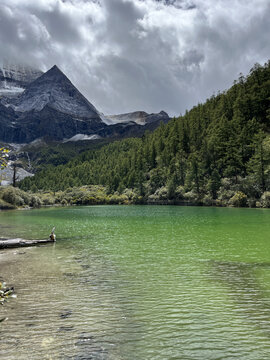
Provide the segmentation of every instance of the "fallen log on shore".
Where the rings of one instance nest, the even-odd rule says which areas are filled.
[[[9,248],[26,247],[40,245],[50,243],[54,243],[55,241],[51,239],[43,240],[26,240],[21,238],[9,239],[1,239],[0,237],[0,249]]]

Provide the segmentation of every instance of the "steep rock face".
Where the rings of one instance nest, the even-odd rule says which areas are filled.
[[[145,130],[153,130],[162,122],[167,123],[170,119],[168,115],[162,111],[157,114],[151,114],[141,111],[107,117],[98,112],[94,106],[83,96],[56,65],[48,71],[27,85],[24,92],[20,95],[14,98],[2,98],[0,104],[0,140],[9,143],[29,143],[40,138],[61,141],[65,139],[71,139],[71,141],[82,139],[113,138],[119,138],[133,136],[141,136]],[[20,76],[21,80],[26,78]]]
[[[164,111],[159,111],[161,112],[157,113],[148,114],[146,118],[145,119],[145,124],[150,124],[163,121],[165,123],[167,123],[170,119],[169,115]]]
[[[16,132],[16,123],[17,117],[15,113],[12,108],[7,108],[3,105],[0,102],[0,140],[7,142],[11,142],[13,137]]]
[[[93,105],[83,96],[63,73],[55,66],[47,72],[27,86],[25,91],[17,98],[3,100],[0,109],[0,140],[7,142],[27,143],[41,137],[48,137],[55,140],[61,140],[65,138],[69,138],[79,133],[86,134],[92,134],[106,126],[101,120],[97,111]]]
[[[71,82],[62,72],[56,65],[29,85],[21,96],[9,103],[14,110],[19,112],[40,111],[46,106],[66,114],[83,118],[91,118],[100,119],[97,111],[93,105],[81,94]]]
[[[48,104],[40,111],[33,110],[29,112],[22,114],[19,120],[21,126],[21,130],[18,143],[25,142],[30,142],[38,138],[46,136],[53,140],[61,140],[65,138],[69,138],[79,133],[86,134],[93,134],[99,130],[104,126],[98,118],[90,119],[81,119],[51,108]]]
[[[41,71],[28,66],[8,63],[9,62],[5,62],[0,68],[0,96],[5,96],[12,97],[17,96],[24,91],[25,87],[30,83],[39,77],[44,73]]]

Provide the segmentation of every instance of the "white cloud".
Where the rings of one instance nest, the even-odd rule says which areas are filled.
[[[171,114],[177,114],[212,95],[214,91],[223,90],[229,87],[240,72],[247,73],[254,63],[267,61],[270,53],[269,35],[270,31],[270,5],[268,0],[131,0],[23,0],[2,0],[0,7],[0,56],[21,59],[46,69],[56,63],[100,111],[108,113],[124,112],[134,110],[159,111],[163,109]]]

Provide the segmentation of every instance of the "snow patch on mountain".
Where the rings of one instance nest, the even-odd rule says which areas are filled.
[[[17,96],[23,92],[24,90],[23,88],[9,85],[7,85],[4,83],[0,84],[0,96],[5,96],[10,97]]]
[[[76,88],[57,66],[55,65],[48,71],[29,85],[20,97],[10,103],[14,110],[19,112],[40,111],[47,106],[62,113],[81,118],[94,118],[101,122],[98,112],[95,108]]]
[[[155,113],[149,114],[143,111],[138,111],[134,112],[115,115],[103,115],[103,116],[102,120],[108,125],[110,125],[122,123],[131,123],[131,122],[135,123],[139,125],[144,125],[157,121],[164,120],[168,121],[169,117],[167,113],[163,111],[159,113]]]
[[[3,65],[0,67],[0,71],[4,76],[7,82],[12,81],[20,83],[25,85],[30,83],[43,74],[43,72],[39,70],[29,66],[20,64],[13,63],[7,62],[9,61],[4,61]]]
[[[22,93],[27,85],[43,74],[41,71],[25,65],[12,64],[6,61],[2,64],[0,64],[0,96],[15,97]]]
[[[127,123],[132,121],[140,125],[144,125],[145,123],[145,118],[146,118],[148,114],[146,112],[142,111],[137,111],[135,112],[127,113],[115,115],[104,115],[104,122],[109,125],[120,123]]]
[[[63,142],[64,143],[68,142],[72,142],[88,140],[94,140],[102,138],[99,135],[95,134],[91,135],[81,134],[76,134],[76,135],[68,139],[64,139]]]

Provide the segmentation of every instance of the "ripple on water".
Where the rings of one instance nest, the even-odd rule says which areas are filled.
[[[21,212],[13,212],[12,219],[0,213],[0,222],[6,222],[6,231],[24,228],[34,237],[51,223],[56,224],[60,235],[55,245],[18,251],[0,252],[1,276],[10,284],[15,286],[18,299],[12,299],[0,308],[0,318],[8,316],[8,320],[0,324],[0,356],[11,360],[38,359],[156,359],[211,360],[222,359],[265,360],[270,358],[270,281],[269,246],[266,236],[270,229],[270,213],[232,209],[220,209],[165,207],[123,207],[111,206],[44,210],[28,212],[27,216]]]

